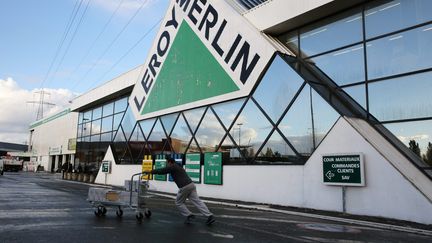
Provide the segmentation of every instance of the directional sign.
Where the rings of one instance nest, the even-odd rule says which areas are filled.
[[[323,180],[324,184],[331,185],[354,186],[365,186],[364,173],[364,165],[363,158],[362,154],[338,154],[336,155],[325,155],[322,157],[323,165]]]
[[[105,173],[111,173],[111,161],[102,161],[102,166],[101,164],[102,170],[102,172]]]

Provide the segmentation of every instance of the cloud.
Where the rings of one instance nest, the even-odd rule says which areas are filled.
[[[406,136],[398,136],[398,137],[402,142],[406,143],[410,141],[411,140],[417,140],[415,141],[421,140],[425,140],[429,139],[429,135],[425,134],[416,134],[418,135]]]
[[[35,92],[39,90],[27,90],[19,87],[18,83],[11,78],[7,78],[6,80],[0,79],[0,142],[22,143],[27,142],[29,135],[29,124],[35,121],[38,105],[27,104],[27,101],[36,101],[40,98]],[[44,106],[44,116],[47,117],[63,110],[68,106],[68,101],[72,99],[74,95],[71,91],[64,89],[43,89],[51,95],[45,97],[46,101],[55,104],[55,106]]]
[[[150,6],[159,1],[160,0],[123,0],[119,9],[118,10],[117,14],[121,15],[122,16],[130,16],[130,15],[135,13],[137,10],[141,8],[141,5],[143,5],[142,8],[143,9],[150,7]],[[92,3],[93,4],[97,7],[101,8],[109,12],[114,12],[117,8],[122,0],[93,0]]]

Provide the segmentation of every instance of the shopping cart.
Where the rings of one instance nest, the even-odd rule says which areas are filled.
[[[116,214],[120,219],[123,215],[123,209],[127,208],[128,209],[135,210],[137,220],[141,221],[143,217],[150,218],[151,216],[151,212],[146,206],[146,202],[147,198],[146,196],[149,185],[148,180],[143,180],[141,176],[147,173],[138,173],[131,176],[130,183],[126,183],[125,190],[115,190],[103,188],[90,187],[89,189],[87,201],[89,201],[95,209],[94,212],[96,216],[100,217],[106,215],[107,211],[107,207],[116,208]],[[138,176],[138,181],[133,179]],[[134,188],[134,184],[136,185]]]

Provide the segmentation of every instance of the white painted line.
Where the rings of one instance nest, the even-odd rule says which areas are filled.
[[[289,215],[301,216],[306,217],[325,220],[329,220],[337,222],[341,222],[351,224],[355,224],[365,226],[378,228],[382,229],[398,231],[410,233],[420,234],[430,236],[432,236],[432,231],[422,229],[393,225],[381,223],[372,222],[361,220],[350,219],[331,216],[320,215],[316,214],[307,213],[291,211],[287,210],[274,209],[263,206],[259,206],[253,205],[254,206],[231,203],[207,200],[203,200],[204,202],[214,204],[236,207],[265,211],[281,213]],[[168,195],[160,193],[148,192],[151,194],[165,197],[175,199],[175,196]]]

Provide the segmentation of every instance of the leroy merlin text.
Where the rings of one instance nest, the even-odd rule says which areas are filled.
[[[194,24],[198,31],[203,32],[206,39],[211,46],[229,67],[233,71],[240,69],[239,79],[243,84],[246,83],[250,75],[254,69],[260,58],[260,55],[256,53],[251,53],[251,46],[248,41],[244,40],[242,35],[238,34],[228,46],[224,46],[219,43],[221,36],[223,36],[227,25],[229,25],[226,19],[221,18],[217,10],[206,0],[176,0],[177,5],[190,21]],[[144,73],[144,75],[140,83],[142,89],[145,93],[140,97],[134,96],[134,102],[138,110],[141,110],[146,98],[161,67],[162,63],[162,59],[166,54],[173,40],[172,33],[176,31],[179,25],[180,19],[176,17],[176,5],[174,5],[171,11],[170,17],[166,22],[164,26],[165,30],[160,35],[158,41],[156,50],[152,55]]]

